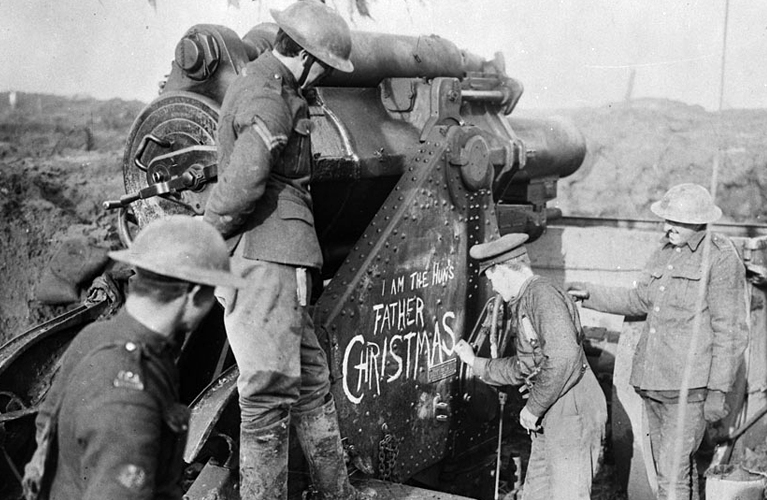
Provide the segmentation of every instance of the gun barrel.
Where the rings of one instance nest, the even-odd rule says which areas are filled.
[[[352,31],[352,52],[350,58],[354,66],[354,71],[350,73],[335,72],[321,82],[321,86],[340,87],[375,87],[385,78],[418,78],[451,77],[462,78],[471,72],[481,72],[488,68],[488,62],[481,57],[460,49],[452,42],[436,35],[424,36],[411,36],[359,31]],[[277,32],[277,27],[272,23],[262,23],[251,29],[243,38],[247,48],[248,57],[254,57],[272,46]],[[502,73],[501,68],[496,68],[497,73]]]
[[[559,178],[563,178],[576,172],[583,162],[587,152],[587,143],[582,133],[570,120],[557,117],[542,119],[534,119],[510,117],[508,121],[513,129],[524,142],[528,151],[526,167],[517,173],[514,181],[528,181],[532,177],[555,176]]]

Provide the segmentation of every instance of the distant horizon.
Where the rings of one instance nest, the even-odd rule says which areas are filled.
[[[522,112],[535,114],[549,111],[564,110],[592,109],[606,107],[616,107],[627,104],[634,104],[643,102],[662,101],[683,105],[692,108],[699,108],[708,113],[717,113],[719,110],[709,110],[698,104],[690,103],[666,97],[648,97],[632,98],[628,100],[614,101],[601,104],[592,104],[577,106],[568,106],[532,108],[525,108],[519,103],[510,116]],[[71,100],[76,102],[87,101],[105,102],[116,101],[128,103],[137,103],[147,106],[152,102],[139,99],[128,99],[120,97],[100,98],[85,94],[66,94],[17,90],[0,91],[0,108],[6,107],[9,98],[4,97],[14,92],[18,94],[45,96]],[[747,108],[723,108],[722,112],[733,111],[767,111],[767,104],[763,107]]]

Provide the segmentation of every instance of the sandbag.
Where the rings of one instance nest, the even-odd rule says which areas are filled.
[[[83,285],[87,285],[104,270],[109,261],[107,249],[89,244],[85,238],[73,238],[62,241],[45,270],[36,288],[35,298],[41,303],[55,305],[66,304],[79,301],[81,288]]]

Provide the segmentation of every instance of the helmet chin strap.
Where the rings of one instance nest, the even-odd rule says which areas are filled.
[[[298,86],[303,89],[305,86],[306,80],[313,65],[317,59],[311,54],[305,51],[307,55],[306,59],[303,63],[303,70],[301,75],[298,81]]]

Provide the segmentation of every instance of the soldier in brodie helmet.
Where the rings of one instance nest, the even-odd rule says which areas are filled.
[[[672,187],[662,198],[651,205],[651,212],[665,220],[663,237],[658,248],[646,263],[643,273],[631,288],[608,287],[589,283],[571,283],[566,286],[572,294],[583,299],[583,307],[628,316],[646,316],[646,323],[634,356],[630,382],[643,399],[649,423],[651,450],[658,476],[658,498],[667,499],[673,490],[676,500],[698,498],[697,474],[693,455],[701,443],[707,421],[712,422],[722,419],[729,413],[724,396],[732,388],[738,366],[747,341],[747,290],[745,269],[731,241],[722,235],[707,231],[707,225],[719,219],[722,213],[706,188],[696,184],[687,183]],[[685,408],[682,435],[677,432],[678,416]],[[686,401],[680,401],[680,393],[685,383],[689,390]],[[685,367],[691,362],[689,379],[685,380]],[[673,470],[673,463],[680,463],[680,469]]]
[[[178,373],[174,361],[186,333],[196,328],[215,303],[214,287],[241,287],[244,281],[230,272],[229,254],[224,240],[214,228],[199,219],[180,215],[149,223],[138,235],[130,249],[112,252],[109,257],[135,266],[125,305],[114,318],[89,325],[78,334],[67,350],[37,418],[37,450],[25,470],[24,487],[26,499],[182,499],[181,478],[188,417],[187,407],[178,403]]]
[[[583,334],[577,309],[573,300],[547,279],[533,274],[524,243],[527,239],[526,234],[507,234],[500,239],[473,246],[469,255],[479,262],[480,274],[485,274],[505,303],[505,322],[514,334],[515,354],[510,357],[491,359],[476,357],[471,346],[464,339],[457,343],[455,349],[461,360],[471,366],[475,374],[491,385],[519,385],[529,390],[526,404],[520,412],[519,422],[531,435],[532,447],[522,495],[522,500],[589,500],[593,475],[597,472],[606,419],[605,397],[588,363],[582,346]]]
[[[224,308],[227,335],[239,368],[238,390],[241,413],[240,444],[240,490],[242,498],[274,500],[287,497],[287,479],[289,426],[292,422],[309,464],[314,489],[325,499],[349,499],[361,496],[349,483],[334,402],[331,396],[328,365],[307,309],[313,283],[323,262],[314,224],[309,186],[311,170],[311,124],[304,92],[333,71],[350,72],[354,68],[349,58],[352,49],[351,34],[346,22],[331,8],[315,0],[295,2],[283,11],[270,11],[279,27],[274,47],[246,66],[229,88],[222,105],[218,130],[219,174],[208,201],[204,218],[219,230],[233,249],[233,267],[247,279],[250,286],[236,291],[223,289],[216,293]]]

